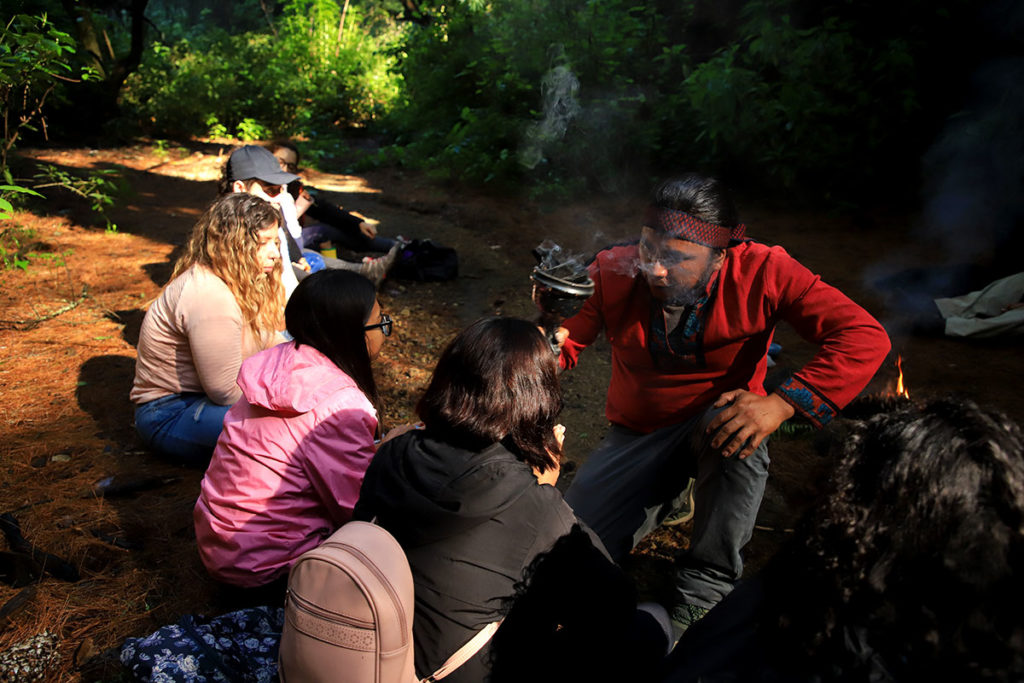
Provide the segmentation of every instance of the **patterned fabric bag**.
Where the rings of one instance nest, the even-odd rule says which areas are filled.
[[[277,680],[278,669],[277,660],[284,615],[283,608],[258,607],[240,610],[212,618],[186,615],[176,624],[164,626],[145,638],[128,638],[122,647],[120,657],[121,663],[131,671],[135,680],[154,683],[184,682],[189,683],[270,683]]]

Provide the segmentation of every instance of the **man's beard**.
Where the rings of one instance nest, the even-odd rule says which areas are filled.
[[[701,299],[705,295],[708,283],[713,275],[717,272],[712,261],[709,261],[704,271],[696,284],[692,287],[679,291],[673,291],[670,295],[664,302],[665,305],[686,307],[691,306]]]

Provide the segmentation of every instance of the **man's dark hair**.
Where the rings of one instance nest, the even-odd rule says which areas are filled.
[[[775,644],[769,647],[782,661],[805,663],[828,680],[868,680],[880,665],[896,680],[1021,680],[1024,676],[1024,597],[1020,573],[1024,566],[1024,439],[1019,426],[997,411],[983,409],[966,399],[945,398],[922,405],[908,404],[856,423],[843,436],[841,457],[822,502],[809,517],[792,549],[769,570],[768,592],[780,601]]]
[[[356,384],[378,410],[380,416],[378,393],[367,348],[364,327],[376,301],[375,287],[368,279],[354,272],[338,269],[324,269],[310,275],[302,280],[291,295],[285,309],[286,326],[297,346],[305,344],[317,349],[354,380]]]
[[[273,154],[280,149],[287,149],[293,152],[296,156],[296,165],[298,165],[301,155],[298,147],[292,140],[285,138],[279,138],[270,142],[265,148]]]
[[[671,209],[688,213],[704,221],[727,227],[733,227],[739,224],[738,212],[722,183],[716,179],[693,173],[688,173],[664,181],[656,187],[652,194],[651,202],[655,207]]]
[[[427,389],[417,405],[417,413],[429,429],[441,439],[459,447],[477,450],[500,441],[520,459],[542,472],[556,465],[560,450],[553,432],[562,403],[555,358],[548,343],[533,323],[513,318],[488,318],[476,322],[458,335],[443,352]]]

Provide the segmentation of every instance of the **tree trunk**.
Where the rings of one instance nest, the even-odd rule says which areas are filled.
[[[84,138],[103,133],[107,123],[119,115],[118,98],[127,77],[139,67],[144,52],[146,24],[145,10],[149,0],[129,0],[127,8],[130,19],[130,47],[127,53],[113,59],[105,59],[101,46],[101,36],[94,24],[92,11],[86,4],[72,0],[61,0],[75,29],[87,65],[96,68],[100,79],[74,85],[74,105],[51,111],[54,122],[60,121],[60,127],[51,127],[54,132],[60,130]]]
[[[107,72],[100,47],[99,38],[93,21],[92,12],[86,7],[81,5],[73,0],[62,0],[62,4],[72,23],[75,27],[76,36],[83,49],[86,63],[97,71],[101,79],[106,79]]]

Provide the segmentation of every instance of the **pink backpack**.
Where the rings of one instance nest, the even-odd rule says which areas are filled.
[[[414,599],[413,580],[405,554],[396,540],[383,528],[367,522],[348,522],[318,547],[303,554],[290,570],[279,659],[279,673],[282,683],[324,682],[339,683],[416,683],[412,634]],[[490,638],[501,622],[494,622],[483,629],[426,680],[439,680],[473,656]]]

